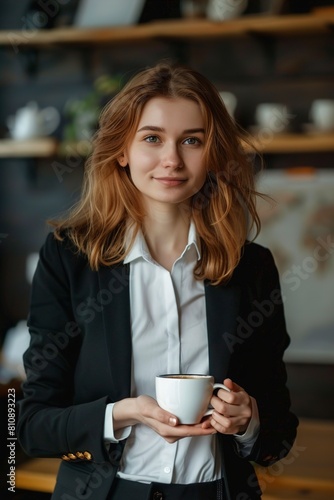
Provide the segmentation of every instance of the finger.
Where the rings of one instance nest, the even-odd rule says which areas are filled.
[[[217,393],[216,394],[212,396],[210,403],[214,408],[219,409],[215,407],[220,402],[221,404],[225,403],[231,405],[240,404],[240,394],[238,393],[232,392],[228,392],[223,389],[219,389]]]
[[[239,405],[236,405],[230,404],[222,400],[218,397],[214,397],[213,399],[212,397],[211,403],[215,411],[215,413],[223,415],[227,417],[236,416],[238,416],[240,412],[240,408]]]
[[[225,401],[230,404],[235,405],[249,404],[249,396],[245,390],[240,386],[234,382],[230,379],[225,379],[224,384],[232,391],[228,393],[222,389],[217,392],[217,396],[221,399]]]
[[[217,430],[217,432],[225,434],[237,434],[240,430],[240,429],[244,427],[244,420],[246,419],[241,419],[237,417],[228,418],[222,415],[217,414],[213,414],[213,416],[211,424],[213,428]]]
[[[210,417],[209,417],[202,421],[201,425],[203,429],[213,429],[211,423],[212,418],[210,414]]]
[[[174,415],[164,410],[160,407],[158,406],[155,410],[153,416],[155,419],[162,423],[173,427],[177,426],[179,422],[178,418]]]
[[[160,407],[156,401],[152,398],[145,397],[145,401],[142,396],[142,402],[143,400],[142,407],[144,408],[143,413],[147,418],[151,418],[167,425],[174,426],[178,425],[178,419],[175,415],[168,412]]]
[[[161,436],[165,439],[169,439],[189,437],[202,436],[216,434],[217,431],[211,426],[207,428],[202,426],[202,424],[197,424],[195,425],[179,425],[173,428],[169,426],[160,425],[158,431]]]
[[[214,429],[211,425],[207,428],[202,427],[202,424],[197,424],[197,427],[190,425],[178,426],[175,428],[169,428],[166,435],[160,434],[168,443],[173,443],[185,437],[190,437],[205,436],[217,434],[217,430]]]
[[[251,408],[250,399],[246,393],[236,394],[232,402],[230,403],[225,401],[221,399],[217,396],[213,396],[211,400],[211,404],[216,412],[227,417],[234,417],[251,418]]]
[[[235,392],[245,391],[244,390],[244,389],[229,378],[228,378],[224,380],[224,385],[225,385],[231,390]]]
[[[212,415],[211,424],[212,427],[217,430],[217,432],[225,434],[233,434],[233,431],[234,423],[231,418],[228,418],[220,414],[214,414]]]
[[[226,378],[223,382],[225,386],[229,389],[233,391],[234,389],[234,385],[233,381],[229,378]]]

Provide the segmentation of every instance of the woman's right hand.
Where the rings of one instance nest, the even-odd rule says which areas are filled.
[[[113,414],[113,419],[114,431],[127,426],[135,425],[139,423],[146,425],[152,429],[169,443],[173,443],[185,437],[210,435],[217,433],[213,427],[206,428],[202,428],[202,423],[191,425],[180,425],[176,416],[162,409],[154,398],[146,395],[142,395],[135,398],[130,398],[119,401],[114,405]]]

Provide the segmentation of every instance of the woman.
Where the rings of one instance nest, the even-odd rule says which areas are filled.
[[[53,499],[216,499],[243,500],[260,498],[261,494],[251,461],[267,467],[287,454],[296,436],[297,418],[289,411],[290,403],[282,357],[288,341],[277,272],[270,251],[246,240],[251,226],[260,227],[256,211],[253,168],[241,147],[242,134],[228,114],[213,84],[193,70],[162,63],[135,76],[104,109],[86,172],[82,197],[76,207],[62,220],[53,222],[55,229],[43,246],[34,280],[29,321],[32,342],[24,357],[27,374],[19,415],[18,436],[25,451],[33,456],[62,458]],[[209,373],[231,390],[220,390],[212,397],[213,415],[196,425],[180,425],[175,415],[161,409],[155,400],[154,379],[160,373]]]

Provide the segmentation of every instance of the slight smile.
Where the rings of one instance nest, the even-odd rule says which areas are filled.
[[[163,177],[157,178],[159,177],[153,177],[153,179],[167,186],[177,186],[185,182],[187,180],[183,178],[167,177]]]

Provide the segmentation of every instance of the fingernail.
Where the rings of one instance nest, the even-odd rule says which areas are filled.
[[[174,417],[170,417],[169,420],[169,424],[173,426],[175,426],[177,423],[177,419]]]

